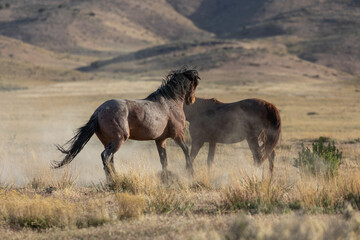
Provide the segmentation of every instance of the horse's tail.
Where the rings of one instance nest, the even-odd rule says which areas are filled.
[[[279,112],[276,107],[272,104],[267,104],[266,106],[268,114],[267,117],[270,123],[270,125],[265,131],[265,136],[266,138],[264,144],[264,153],[266,157],[269,157],[279,140],[281,131],[281,121]]]
[[[77,129],[75,136],[72,138],[62,146],[58,145],[56,145],[57,149],[61,152],[66,155],[62,161],[54,161],[53,163],[53,167],[55,168],[59,168],[70,163],[83,148],[97,130],[98,129],[97,110],[90,118],[90,120],[83,126]],[[68,145],[70,146],[66,149],[64,148]]]

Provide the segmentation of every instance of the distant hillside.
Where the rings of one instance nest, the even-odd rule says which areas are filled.
[[[309,61],[321,63],[321,64],[354,74],[360,75],[360,51],[360,8],[360,2],[356,0],[235,0],[199,0],[195,1],[167,0],[178,11],[191,19],[197,27],[215,33],[219,38],[253,39],[274,36],[296,36],[299,41],[292,41],[288,44],[289,52]]]
[[[176,67],[180,67],[184,65],[195,67],[200,70],[208,69],[220,66],[230,61],[238,59],[238,54],[244,51],[243,47],[238,47],[235,42],[221,40],[211,40],[207,41],[176,42],[143,49],[132,53],[120,55],[111,59],[93,62],[88,66],[78,68],[78,70],[85,72],[129,72],[135,73],[140,72],[169,69]]]
[[[107,0],[103,1],[89,0],[51,0],[0,0],[0,35],[7,36],[7,40],[14,39],[30,44],[20,48],[29,48],[33,45],[47,50],[74,55],[83,55],[90,58],[77,61],[73,68],[78,68],[80,64],[86,69],[91,70],[108,65],[124,64],[131,62],[127,60],[143,54],[154,54],[152,62],[160,52],[171,50],[173,45],[187,43],[198,43],[219,41],[254,41],[263,39],[284,44],[287,52],[309,62],[317,63],[356,75],[360,75],[360,14],[360,0],[163,0]],[[190,56],[187,51],[176,51],[165,56],[171,56],[172,61],[168,62],[162,55],[159,66],[168,66],[170,62],[179,63],[186,61],[202,66],[213,66],[207,63],[229,58],[222,56],[223,52],[232,52],[219,50],[211,52],[212,60],[208,60],[202,53],[203,47],[192,47]],[[1,56],[8,58],[9,54],[27,59],[32,56],[2,50]],[[44,59],[53,58],[51,52],[43,52],[39,55],[49,54]],[[41,56],[35,59],[41,64]],[[201,57],[196,59],[195,55],[200,53]],[[128,68],[122,65],[119,70]],[[200,60],[205,62],[195,63]],[[151,59],[150,55],[145,59]],[[224,64],[220,62],[215,65]],[[91,62],[95,63],[87,66]]]
[[[197,28],[191,21],[174,10],[165,0],[143,1],[139,0],[129,1],[124,0],[110,1],[81,1],[39,0],[25,1],[16,0],[10,2],[0,9],[0,34],[21,40],[25,42],[52,50],[76,53],[94,53],[98,55],[105,52],[127,52],[150,46],[164,43],[176,39],[201,39],[211,35]]]
[[[67,69],[72,69],[75,67],[83,65],[85,61],[86,62],[90,61],[91,58],[86,58],[82,59],[78,56],[72,56],[68,54],[62,53],[55,53],[51,51],[25,43],[19,40],[17,40],[0,35],[0,59],[16,62],[35,64],[35,65],[49,67],[55,67]]]

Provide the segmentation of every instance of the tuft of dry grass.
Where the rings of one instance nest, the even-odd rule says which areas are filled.
[[[249,175],[245,173],[242,177],[234,181],[231,181],[235,184],[230,184],[223,190],[224,198],[224,207],[229,210],[240,209],[244,209],[249,210],[253,213],[263,212],[268,213],[273,212],[277,208],[283,206],[287,200],[287,196],[291,189],[291,184],[287,181],[287,177],[274,179],[272,177],[263,175],[260,178],[255,175]]]
[[[360,219],[360,215],[356,214],[349,219],[336,219],[332,218],[328,219],[323,219],[309,215],[305,215],[301,216],[293,214],[287,216],[283,216],[278,219],[274,218],[273,221],[267,223],[257,224],[253,218],[243,215],[236,220],[229,232],[226,235],[226,239],[232,240],[245,239],[274,240],[296,239],[307,240],[305,239],[314,240],[327,239],[331,240],[340,239],[359,239],[360,235],[359,227]]]
[[[77,210],[76,225],[79,228],[94,226],[100,226],[112,220],[105,199],[90,199],[92,200],[87,200],[81,203],[82,204],[77,204],[78,209]]]
[[[134,194],[140,194],[138,193],[146,194],[153,191],[160,183],[155,174],[143,172],[131,170],[125,173],[120,173],[115,176],[113,182],[106,185],[102,185],[103,189],[107,190],[111,190],[117,192],[128,192]]]
[[[0,215],[4,222],[9,224],[10,226],[19,227],[26,227],[42,229],[46,228],[55,227],[63,228],[74,223],[74,214],[76,211],[76,204],[66,201],[49,197],[45,197],[36,194],[32,196],[28,196],[25,194],[20,193],[14,190],[8,191],[0,190]]]
[[[213,176],[213,171],[208,172],[207,168],[205,167],[199,169],[198,168],[193,180],[190,182],[190,189],[197,191],[198,190],[212,190],[213,188],[213,186],[211,180]]]
[[[73,174],[66,170],[65,170],[61,176],[60,178],[56,178],[49,174],[50,175],[39,175],[30,180],[27,186],[35,190],[41,190],[49,188],[59,189],[63,189],[68,188],[75,186],[75,183],[77,179],[77,177]]]
[[[144,196],[139,195],[135,195],[128,193],[117,193],[115,196],[115,201],[117,205],[118,208],[117,215],[119,219],[135,218],[140,216],[144,213],[146,206],[146,201]]]
[[[174,212],[180,212],[182,213],[191,210],[194,204],[190,201],[188,196],[184,190],[167,188],[163,187],[159,187],[153,192],[149,196],[149,211],[154,212],[158,214]]]
[[[318,176],[313,177],[311,176],[302,176],[297,184],[298,195],[297,198],[301,203],[304,208],[310,209],[314,209],[318,208],[329,211],[334,211],[340,209],[342,209],[347,201],[352,202],[353,206],[357,208],[359,203],[357,197],[360,193],[360,170],[358,169],[351,170],[341,171],[338,176],[331,178],[324,177]]]
[[[37,194],[29,194],[21,193],[15,190],[0,190],[0,216],[3,222],[14,227],[27,227],[35,229],[41,229],[57,227],[62,228],[75,226],[80,227],[96,226],[101,225],[110,220],[104,200],[88,200],[78,203],[58,197],[50,196],[45,196]]]
[[[295,210],[302,209],[312,212],[329,213],[341,212],[344,208],[347,202],[350,202],[354,208],[359,209],[360,205],[360,170],[356,168],[352,170],[340,171],[338,175],[331,178],[321,175],[312,176],[308,174],[301,174],[295,182],[287,176],[273,178],[269,176],[243,175],[232,184],[228,184],[223,190],[223,206],[229,210],[241,209],[256,213],[260,212],[269,213],[279,210],[283,211],[289,209]]]
[[[185,183],[179,181],[175,175],[171,174],[171,178],[176,179],[176,181],[171,181],[167,184],[161,184],[161,175],[152,173],[142,173],[131,170],[117,175],[116,175],[113,182],[107,185],[102,185],[102,189],[106,191],[109,190],[116,192],[115,198],[115,202],[119,205],[118,216],[120,219],[140,216],[142,214],[136,212],[150,212],[159,214],[173,212],[184,212],[191,208],[193,205],[190,201],[187,192],[189,188]],[[143,197],[141,196],[146,196],[146,206],[144,206]]]

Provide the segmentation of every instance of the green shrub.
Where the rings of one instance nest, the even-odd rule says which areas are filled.
[[[329,142],[327,146],[324,143],[324,138],[320,137],[318,141],[312,144],[312,152],[307,146],[306,149],[302,143],[302,150],[298,154],[298,158],[295,158],[294,166],[307,170],[316,175],[316,174],[323,173],[329,176],[333,176],[337,174],[338,168],[342,161],[342,152],[338,149],[336,147],[333,141]]]

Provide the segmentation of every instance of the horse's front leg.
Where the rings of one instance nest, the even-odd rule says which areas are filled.
[[[158,152],[159,153],[160,161],[162,165],[162,178],[163,182],[167,182],[168,177],[167,164],[168,166],[167,160],[167,156],[165,146],[166,148],[166,140],[155,140]]]
[[[193,138],[192,140],[192,144],[190,154],[190,159],[192,164],[193,164],[196,157],[199,151],[200,150],[204,143],[204,141]]]
[[[174,139],[177,144],[181,147],[185,155],[186,163],[186,169],[191,176],[195,175],[194,174],[194,172],[192,162],[190,158],[189,151],[189,150],[185,142],[185,141],[184,137],[179,137]]]
[[[209,173],[214,160],[216,148],[216,142],[212,141],[210,141],[209,144],[209,149],[207,161],[208,169],[208,171]]]

